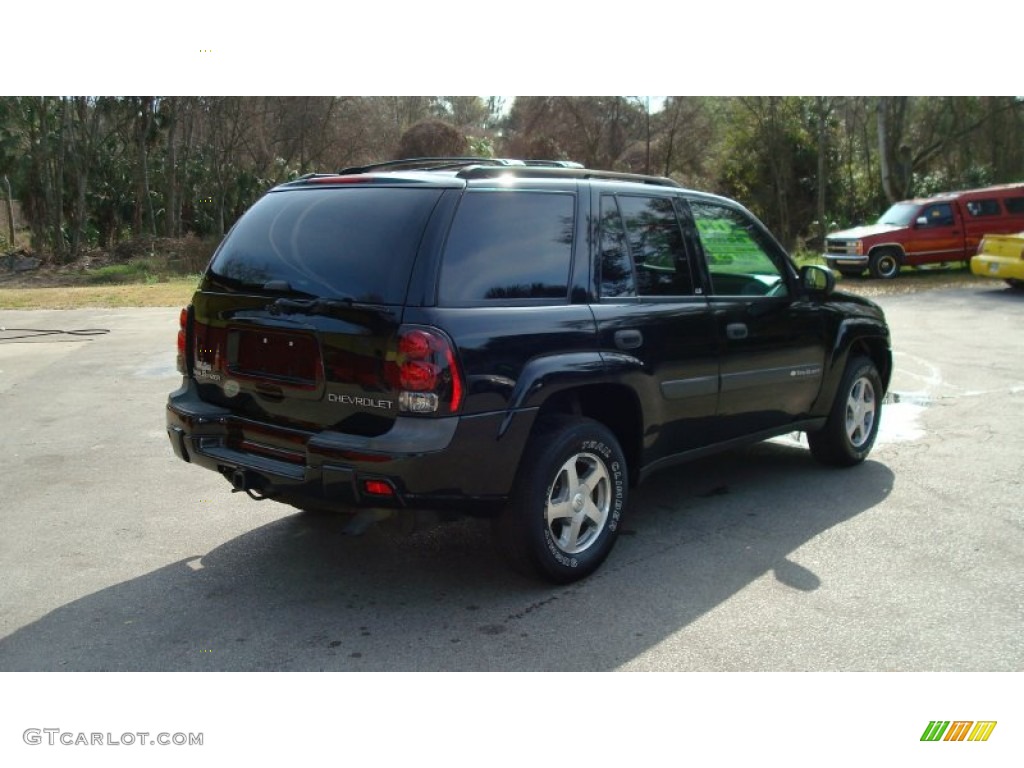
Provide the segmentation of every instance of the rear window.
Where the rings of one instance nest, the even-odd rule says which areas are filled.
[[[521,300],[566,300],[572,254],[575,213],[575,195],[567,193],[499,190],[467,192],[464,196],[456,214],[448,240],[443,261],[439,298],[443,305],[451,306],[494,301]]]
[[[401,304],[404,300],[412,265],[424,228],[441,191],[432,189],[378,188],[351,187],[288,191],[268,194],[255,204],[236,224],[212,262],[206,279],[218,287],[232,291],[267,290],[331,298],[346,298],[365,303]]]

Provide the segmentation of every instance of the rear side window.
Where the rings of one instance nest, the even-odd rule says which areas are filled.
[[[601,296],[606,298],[626,296],[685,296],[694,294],[694,282],[672,200],[668,198],[624,195],[603,195],[601,201]]]
[[[965,206],[968,212],[972,217],[1001,215],[1001,210],[997,199],[981,199],[966,202]]]
[[[567,299],[575,220],[575,196],[570,193],[498,190],[466,192],[454,218],[443,260],[439,296],[440,304],[450,306],[504,300],[563,300]]]
[[[1024,214],[1024,196],[1020,197],[1010,197],[1004,199],[1004,204],[1008,212],[1014,214]]]
[[[602,195],[600,205],[601,234],[600,239],[600,272],[601,286],[600,295],[605,298],[628,297],[636,297],[635,280],[630,259],[626,236],[615,197],[611,195]]]
[[[206,279],[215,286],[232,291],[269,290],[331,298],[347,298],[366,303],[401,304],[404,300],[411,267],[428,218],[441,194],[439,190],[424,189],[352,187],[274,192],[263,197],[238,221],[213,260]]]

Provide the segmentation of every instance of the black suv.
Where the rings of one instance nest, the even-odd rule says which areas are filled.
[[[794,431],[806,431],[812,456],[838,466],[860,463],[873,446],[892,365],[889,333],[882,311],[870,301],[836,292],[832,273],[821,267],[796,269],[784,250],[755,217],[734,201],[682,188],[671,179],[591,170],[572,163],[444,158],[393,162],[304,177],[271,190],[242,217],[219,247],[180,322],[177,363],[184,380],[167,402],[168,434],[179,458],[221,473],[236,489],[306,509],[348,512],[358,520],[421,511],[491,516],[499,546],[518,569],[557,582],[570,582],[593,572],[609,554],[625,514],[628,489],[655,471],[708,453]]]

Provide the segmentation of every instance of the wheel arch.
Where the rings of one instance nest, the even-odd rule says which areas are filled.
[[[848,356],[862,355],[872,360],[879,374],[883,387],[883,393],[888,391],[893,368],[891,351],[888,344],[884,339],[877,337],[856,337],[850,345]]]
[[[562,390],[549,397],[540,408],[534,427],[543,422],[544,417],[557,414],[583,416],[603,424],[615,435],[626,458],[630,483],[635,486],[639,478],[639,466],[642,448],[643,416],[639,398],[633,389],[624,384],[610,383],[597,383]]]
[[[876,324],[862,319],[843,322],[838,331],[834,348],[829,358],[828,367],[823,385],[812,411],[816,416],[824,415],[829,411],[847,365],[852,357],[863,356],[871,360],[878,371],[883,387],[883,395],[888,389],[893,369],[892,356],[888,336]]]
[[[871,247],[866,255],[869,259],[878,252],[885,251],[894,251],[901,265],[906,265],[906,253],[902,245],[897,242],[888,242],[886,243],[880,243]]]
[[[901,246],[897,245],[881,245],[869,250],[868,261],[869,273],[876,279],[893,279],[897,277],[907,262],[906,255]]]

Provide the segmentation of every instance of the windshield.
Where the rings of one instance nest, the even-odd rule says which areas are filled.
[[[913,221],[914,216],[918,209],[918,205],[911,203],[896,203],[885,212],[878,220],[876,224],[884,225],[907,226]]]

